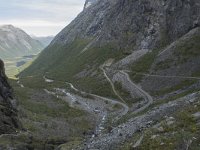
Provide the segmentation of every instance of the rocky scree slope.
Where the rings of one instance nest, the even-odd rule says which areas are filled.
[[[6,58],[22,57],[21,56],[36,54],[40,52],[44,47],[39,41],[33,39],[26,33],[22,30],[11,25],[2,25],[4,26],[0,26],[0,57],[5,59]]]
[[[13,97],[13,91],[7,80],[5,73],[4,65],[2,60],[0,60],[0,128],[0,135],[4,134],[15,133],[16,131],[17,130],[21,128],[21,126],[17,116],[16,101]]]

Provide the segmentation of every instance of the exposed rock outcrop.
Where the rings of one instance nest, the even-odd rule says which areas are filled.
[[[17,132],[16,131],[19,127],[20,129],[20,124],[18,120],[16,106],[16,101],[13,97],[13,91],[7,80],[7,78],[5,74],[5,70],[3,61],[1,59],[0,62],[0,134],[5,134]]]
[[[102,0],[96,2],[93,6],[83,12],[68,26],[55,38],[54,43],[63,41],[67,43],[71,41],[76,37],[83,38],[87,38],[91,37],[95,38],[99,37],[97,41],[105,42],[110,41],[115,41],[119,42],[121,48],[125,49],[131,46],[131,50],[140,49],[153,48],[158,41],[163,40],[167,40],[171,41],[176,39],[185,34],[191,29],[195,27],[200,25],[199,13],[200,15],[199,4],[200,2],[197,0],[183,1],[179,0],[163,0],[159,1],[155,0],[143,0],[139,1],[119,0]],[[86,6],[94,1],[86,1]]]

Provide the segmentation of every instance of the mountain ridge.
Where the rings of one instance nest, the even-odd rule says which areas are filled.
[[[54,38],[53,34],[52,36],[40,36],[42,37],[38,36],[31,36],[32,38],[41,42],[45,47],[49,45]]]
[[[1,52],[0,54],[1,58],[6,58],[21,57],[27,55],[35,54],[40,52],[44,47],[39,41],[33,39],[26,33],[22,30],[13,26],[14,25],[4,25],[0,26],[0,42],[1,40],[0,47]]]

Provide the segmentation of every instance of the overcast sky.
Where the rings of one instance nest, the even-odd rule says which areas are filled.
[[[9,24],[11,24],[20,28],[24,30],[29,34],[34,34],[32,35],[40,36],[55,35],[75,18],[83,9],[83,7],[85,0],[0,0],[0,25]]]

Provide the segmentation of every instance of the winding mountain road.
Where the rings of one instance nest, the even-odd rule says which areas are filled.
[[[182,76],[178,75],[180,76],[170,75],[162,75],[150,74],[137,72],[134,74],[148,76],[152,77],[165,78],[173,78],[188,79],[193,79],[200,80],[200,77],[188,76]],[[122,71],[128,73],[133,72],[129,70],[124,70]]]
[[[175,76],[163,75],[159,75],[149,74],[141,73],[137,73],[135,74],[142,75],[155,77],[168,78],[175,78],[188,79],[195,79],[200,80],[200,77],[196,77],[186,76]]]
[[[178,110],[186,106],[196,99],[199,95],[199,93],[195,93],[197,94],[192,94],[171,102],[166,103],[156,107],[153,109],[146,112],[142,115],[132,118],[122,124],[118,125],[119,126],[114,127],[110,133],[106,133],[102,132],[104,129],[105,123],[107,119],[110,112],[107,110],[101,108],[99,113],[100,119],[98,124],[96,127],[95,132],[84,144],[81,148],[93,150],[94,149],[105,150],[109,150],[114,149],[116,145],[123,143],[126,139],[134,134],[139,131],[152,126],[158,119],[161,120],[163,116],[169,115]],[[77,92],[91,96],[97,99],[95,101],[101,100],[99,101],[109,102],[110,106],[117,104],[122,106],[121,113],[119,113],[113,118],[114,122],[118,120],[129,112],[129,107],[127,106],[125,101],[116,90],[114,85],[111,79],[109,78],[103,65],[99,68],[103,71],[103,73],[106,79],[110,84],[114,93],[122,101],[119,101],[112,99],[93,94],[87,93],[76,88],[73,84],[68,82],[63,82],[70,86],[70,88]],[[130,84],[133,89],[131,90],[136,90],[144,99],[146,103],[141,107],[130,113],[132,114],[136,114],[148,108],[153,102],[153,98],[145,91],[131,80],[126,70],[118,70],[118,73],[122,75],[126,82]],[[195,79],[200,80],[200,77],[178,76],[170,76],[156,75],[141,73],[136,74],[155,77],[170,78],[174,78]],[[90,101],[83,100],[80,104],[81,105],[89,110],[94,113],[95,108],[97,107],[99,103],[96,103],[93,107],[93,104],[90,104]],[[71,94],[66,92],[65,90],[60,90],[64,95],[72,98],[73,102],[76,101]],[[140,144],[143,139],[143,134],[135,144],[135,147]],[[45,76],[43,76],[44,80],[49,83],[54,82],[54,80],[49,79]],[[49,94],[53,95],[58,96],[56,92],[52,92],[47,90],[44,90]],[[20,81],[18,84],[21,85]]]
[[[168,115],[180,108],[187,106],[191,99],[195,99],[195,97],[199,94],[192,94],[190,95],[185,97],[159,106],[154,109],[147,112],[143,115],[133,118],[130,119],[126,122],[112,129],[111,133],[102,134],[103,127],[107,118],[107,113],[106,111],[102,111],[102,116],[101,120],[96,129],[96,133],[99,135],[96,138],[94,135],[87,141],[86,142],[82,148],[85,147],[84,149],[94,149],[98,148],[100,150],[105,150],[109,149],[110,150],[115,144],[115,146],[126,140],[127,137],[132,136],[135,132],[148,126],[153,124],[157,119],[161,119],[163,115]],[[122,106],[123,108],[123,112],[115,117],[115,121],[119,119],[128,113],[129,109],[129,107],[124,103],[114,100],[97,95],[93,94],[90,94],[83,91],[78,90],[72,83],[66,82],[65,83],[67,84],[75,91],[80,93],[89,95],[106,102],[106,101],[114,105],[114,104],[118,104]],[[138,113],[149,107],[153,102],[153,98],[145,91],[137,85],[133,83],[129,76],[125,71],[122,70],[118,72],[125,76],[128,81],[133,86],[141,93],[141,97],[142,97],[147,101],[149,101],[144,106],[131,113],[136,114]],[[112,88],[116,95],[120,96],[115,89],[115,87],[111,80],[107,75],[105,69],[101,68],[104,73],[104,75],[108,81],[109,81],[112,86]],[[137,146],[141,141],[143,137],[141,137],[135,145]],[[48,82],[48,78],[46,76],[45,78],[45,82]],[[192,79],[200,79],[200,78],[192,77]],[[53,94],[46,90],[45,90],[48,94]],[[69,96],[70,95],[65,93],[67,92],[62,92],[65,94]],[[155,76],[159,76],[157,75],[152,75]],[[84,103],[87,104],[89,103]]]
[[[69,85],[71,89],[82,94],[86,94],[93,97],[98,99],[104,102],[104,103],[108,102],[111,106],[117,105],[115,104],[122,106],[122,111],[119,112],[116,117],[114,117],[112,121],[114,122],[118,120],[122,117],[128,113],[129,109],[129,107],[125,104],[116,100],[115,100],[108,98],[103,97],[98,95],[87,93],[83,91],[81,91],[75,87],[72,83],[66,82],[65,83]],[[62,93],[66,96],[73,100],[70,103],[70,104],[72,107],[74,102],[75,104],[76,100],[84,109],[85,110],[91,113],[93,113],[98,110],[96,110],[97,106],[98,108],[98,103],[95,103],[93,99],[92,102],[89,102],[83,100],[85,99],[80,100],[76,99],[76,97],[69,93],[64,90],[66,89],[60,89],[56,88],[56,91],[58,91]],[[107,110],[103,110],[103,107],[102,110],[100,110],[99,109],[101,118],[102,118],[99,124],[96,129],[95,133],[97,134],[101,134],[101,130],[104,128],[103,126],[108,116],[108,114]],[[59,95],[54,92],[49,91],[46,89],[44,89],[46,93],[59,97]],[[45,75],[44,81],[45,79],[45,82],[52,83],[48,81],[50,81],[54,82],[54,80],[48,79]],[[92,103],[93,101],[93,105]]]
[[[73,108],[73,104],[77,102],[82,109],[88,111],[88,112],[93,114],[98,111],[98,115],[100,118],[99,122],[95,129],[94,133],[89,140],[91,140],[97,136],[101,136],[104,129],[105,124],[107,120],[108,116],[110,112],[105,108],[101,107],[99,103],[94,100],[90,101],[86,101],[88,100],[84,98],[80,99],[79,96],[76,96],[65,91],[67,90],[63,89],[56,88],[56,90],[57,92],[52,92],[46,89],[44,89],[46,93],[62,98],[58,95],[58,91],[62,93],[67,97],[66,102],[69,103]],[[121,105],[123,109],[120,113],[117,113],[117,116],[113,118],[112,122],[119,120],[122,117],[128,113],[129,109],[129,107],[123,103],[107,98],[93,94],[91,94],[81,91],[76,88],[75,88],[73,84],[68,82],[64,82],[69,85],[73,90],[82,94],[86,94],[98,99],[101,101],[105,101],[104,102],[105,105],[108,101],[110,106],[114,106],[116,104]],[[49,80],[46,76],[45,78],[45,82],[48,82]],[[67,101],[68,98],[72,99],[70,100],[72,101]],[[98,109],[98,110],[96,109],[97,107]]]
[[[133,112],[132,113],[132,114],[136,114],[144,110],[150,106],[153,102],[153,98],[145,91],[137,85],[134,83],[132,81],[127,73],[123,71],[120,71],[121,74],[125,75],[127,79],[132,85],[133,86],[141,93],[141,97],[143,97],[147,102],[147,104],[141,107]]]
[[[132,81],[129,76],[125,71],[121,70],[119,72],[124,75],[125,75],[129,83],[134,87],[136,87],[133,89],[137,89],[139,92],[141,97],[143,97],[147,102],[148,103],[143,106],[132,112],[132,114],[136,114],[144,110],[150,106],[153,102],[153,98],[145,91],[139,87],[139,86],[132,82]],[[115,94],[122,102],[126,103],[125,101],[118,93],[115,89],[115,87],[113,83],[106,73],[105,68],[104,70],[104,65],[103,65],[99,68],[103,71],[104,75],[110,84],[111,84],[112,88],[112,89]]]
[[[104,68],[104,66],[101,66],[100,69],[102,70],[105,77],[110,84],[114,93],[122,102],[126,104],[126,101],[120,96],[116,90],[114,85],[110,78],[108,77]]]
[[[122,106],[124,109],[122,113],[120,114],[119,115],[119,116],[114,119],[116,120],[120,119],[120,118],[128,113],[129,109],[129,107],[125,104],[116,100],[111,99],[104,97],[94,94],[91,94],[81,91],[74,87],[72,83],[66,82],[66,83],[70,85],[71,88],[77,92],[80,92],[82,94],[87,94],[91,96],[95,97],[104,101],[105,101],[109,102],[113,105],[117,104]]]

